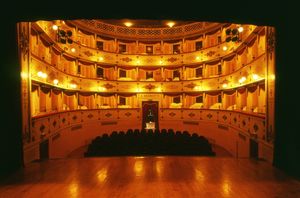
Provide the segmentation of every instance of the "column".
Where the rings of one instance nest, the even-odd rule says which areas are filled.
[[[161,67],[161,76],[163,80],[167,79],[165,78],[164,67]]]
[[[183,98],[182,103],[182,108],[186,108],[186,94],[184,92],[182,95]]]
[[[118,53],[118,43],[116,37],[114,40],[115,50],[115,52]]]
[[[118,106],[118,95],[116,94],[114,95],[115,101],[114,108],[117,108]]]
[[[118,78],[118,67],[116,65],[114,68],[114,75],[115,79],[113,80],[117,80]]]
[[[22,125],[22,139],[23,143],[30,143],[32,134],[31,133],[31,107],[30,102],[31,86],[30,63],[31,55],[30,57],[31,51],[30,47],[32,41],[30,36],[31,24],[30,22],[22,23],[17,24],[18,40],[19,49],[18,55],[19,53],[19,59],[21,67],[21,91]]]
[[[141,80],[139,78],[139,69],[140,68],[136,67],[136,81],[137,81]]]
[[[93,44],[94,42],[93,46],[96,50],[97,48],[97,43],[96,45],[97,41],[97,34],[95,32],[94,36],[94,40]]]
[[[273,143],[274,139],[275,125],[274,121],[275,107],[275,35],[274,28],[270,27],[267,27],[266,40],[266,51],[267,49],[266,58],[266,67],[265,71],[266,75],[265,81],[266,99],[266,130],[265,128],[266,134],[266,140],[271,143]]]

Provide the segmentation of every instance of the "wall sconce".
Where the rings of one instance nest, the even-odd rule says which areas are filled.
[[[252,74],[253,81],[254,79],[255,81],[259,79],[260,77],[256,74]]]
[[[60,82],[56,79],[53,80],[54,85],[58,85],[58,82]]]
[[[70,88],[75,89],[77,88],[77,85],[72,83],[70,84]]]
[[[239,81],[240,84],[244,83],[246,80],[246,76],[245,78],[244,76],[240,78]]]
[[[38,77],[46,79],[48,75],[45,73],[40,71],[36,73],[38,74],[37,75]]]

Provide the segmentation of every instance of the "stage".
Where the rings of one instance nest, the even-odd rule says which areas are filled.
[[[145,157],[110,157],[88,158],[75,158],[51,160],[31,163],[25,169],[21,170],[0,184],[0,197],[31,197],[86,197],[90,198],[94,197],[123,198],[135,197],[139,198],[144,197],[162,197],[171,198],[182,197],[186,198],[191,197],[236,197],[240,198],[259,197],[292,197],[290,198],[300,197],[300,182],[289,177],[266,162],[246,159],[238,159],[230,157],[208,157],[156,156],[149,156]]]

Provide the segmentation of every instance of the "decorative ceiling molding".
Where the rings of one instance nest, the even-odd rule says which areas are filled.
[[[114,37],[118,39],[137,40],[141,40],[141,41],[145,40],[149,42],[151,39],[152,41],[159,40],[165,40],[165,41],[184,38],[198,35],[207,34],[218,31],[223,27],[229,25],[226,23],[200,22],[194,22],[184,25],[182,25],[170,28],[168,27],[156,28],[158,27],[150,28],[145,28],[125,27],[117,25],[108,24],[98,20],[71,20],[67,21],[68,25],[77,27],[84,30],[92,33],[106,36],[110,37]]]

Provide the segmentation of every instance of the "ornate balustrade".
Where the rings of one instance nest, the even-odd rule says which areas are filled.
[[[27,137],[24,137],[24,142],[29,145],[37,143],[43,140],[54,136],[62,130],[66,128],[71,128],[71,130],[81,129],[83,123],[86,125],[90,123],[99,123],[99,127],[107,125],[116,125],[120,122],[126,122],[133,121],[138,127],[141,122],[142,111],[138,108],[119,109],[113,108],[115,109],[102,109],[80,110],[66,111],[51,113],[33,117],[32,120],[32,124],[31,135]],[[261,115],[236,111],[223,110],[201,109],[177,109],[161,108],[159,111],[159,118],[160,122],[168,121],[172,121],[176,122],[178,126],[187,122],[194,125],[200,126],[202,122],[209,122],[214,123],[220,127],[226,128],[231,127],[240,131],[244,134],[263,142],[270,143],[273,141],[273,137],[269,137],[265,132],[265,116]],[[112,126],[111,130],[113,130]]]

